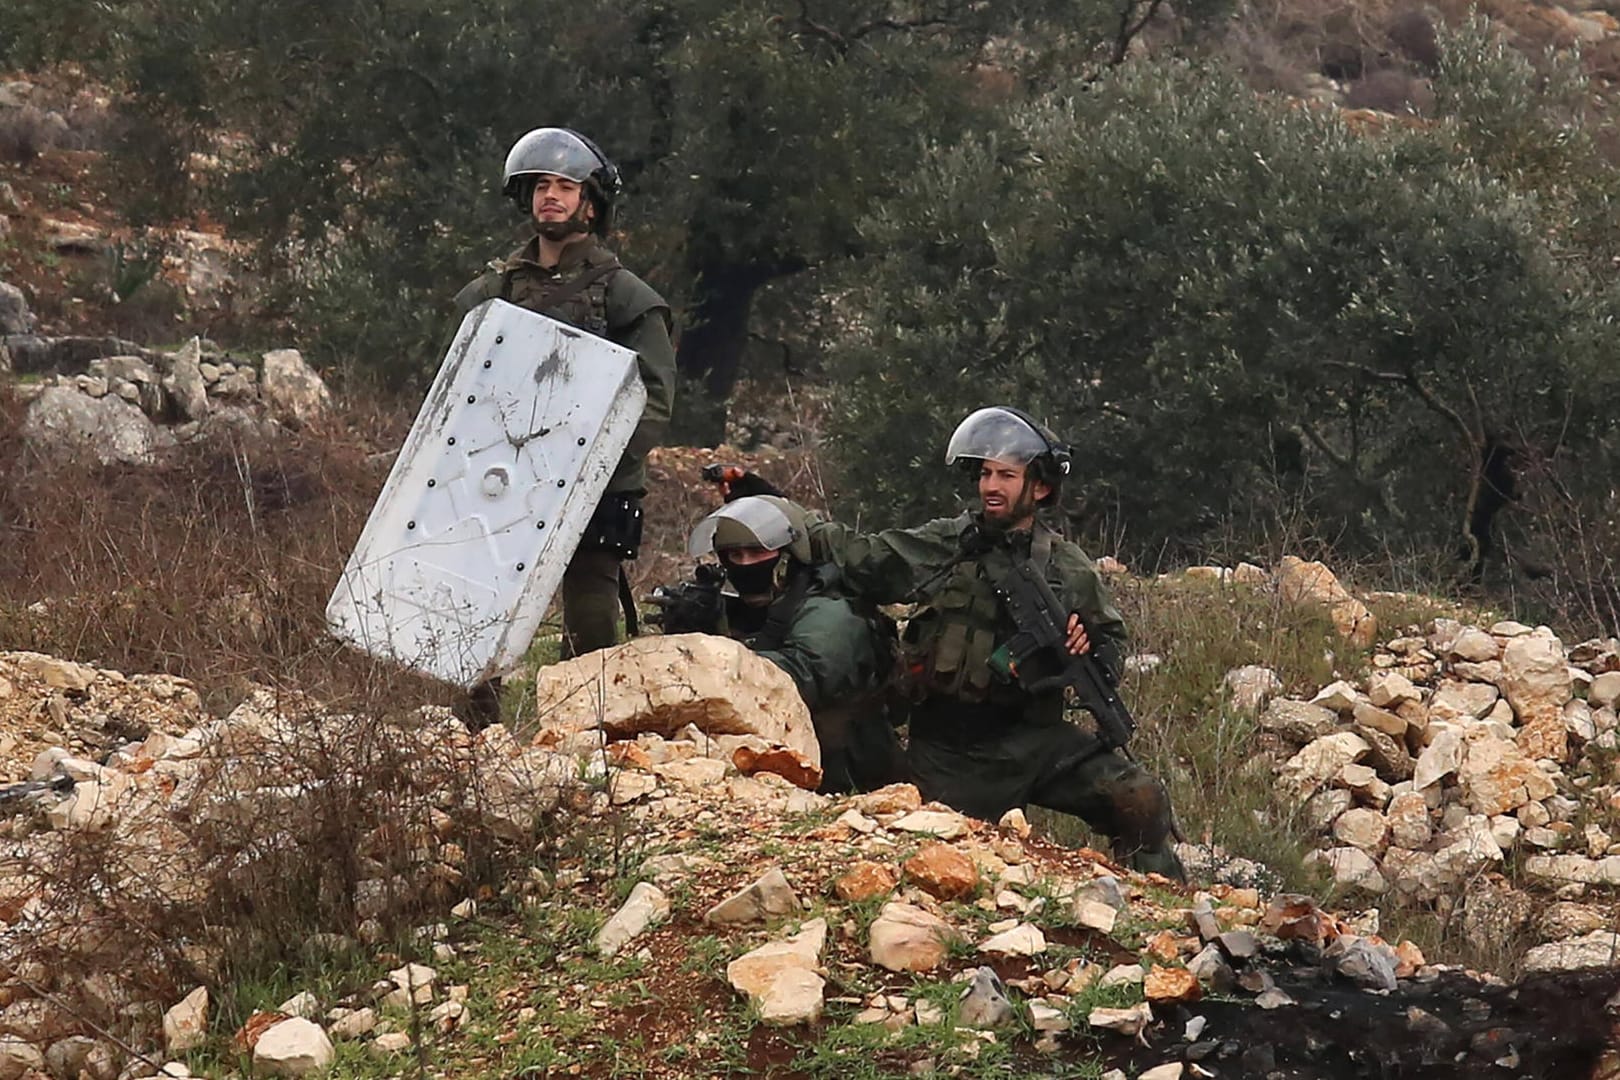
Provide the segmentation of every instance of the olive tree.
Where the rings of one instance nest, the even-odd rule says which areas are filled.
[[[1396,537],[1443,545],[1468,542],[1467,520],[1482,491],[1482,451],[1506,437],[1537,443],[1566,433],[1576,373],[1595,362],[1605,324],[1603,299],[1579,292],[1549,245],[1536,202],[1471,161],[1448,135],[1390,121],[1382,130],[1355,129],[1334,112],[1256,96],[1218,69],[1166,63],[1139,65],[1027,104],[1012,117],[1015,133],[936,146],[930,165],[866,220],[864,237],[877,259],[847,282],[851,328],[832,362],[840,390],[834,438],[853,508],[885,521],[907,519],[948,505],[936,458],[951,425],[975,405],[1002,400],[1036,411],[1075,444],[1076,466],[1069,507],[1081,524],[1124,528],[1134,551],[1199,550],[1219,531],[1296,514],[1321,538],[1369,550]]]

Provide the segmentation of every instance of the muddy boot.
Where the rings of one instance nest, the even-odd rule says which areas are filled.
[[[1135,871],[1146,873],[1155,873],[1185,884],[1187,880],[1185,868],[1167,838],[1157,847],[1143,847],[1127,852],[1120,852],[1116,844],[1115,857]]]
[[[501,721],[501,679],[498,677],[472,687],[451,709],[471,733],[476,733]]]

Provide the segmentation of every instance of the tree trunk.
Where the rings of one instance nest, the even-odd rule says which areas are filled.
[[[701,298],[691,310],[692,325],[682,332],[677,351],[677,367],[683,379],[673,424],[672,441],[713,447],[724,440],[728,401],[740,372],[748,342],[748,328],[754,295],[768,278],[753,267],[732,267],[706,272],[701,277]]]

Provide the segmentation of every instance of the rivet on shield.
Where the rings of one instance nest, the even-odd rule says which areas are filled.
[[[521,563],[516,564],[516,570],[520,572],[524,571],[526,567],[526,564],[519,562]]]
[[[452,436],[447,439],[448,445],[452,446],[456,445],[456,438]]]
[[[427,482],[427,487],[431,488],[436,486],[436,479],[429,479]]]
[[[483,494],[490,498],[497,498],[504,494],[510,483],[510,476],[508,470],[503,466],[495,466],[487,470],[482,479],[481,487]]]
[[[502,343],[504,340],[504,335],[498,334],[495,339],[495,343],[498,344]],[[487,361],[486,364],[487,367]]]
[[[577,445],[581,446],[581,447],[585,446],[587,441],[584,437],[577,438]]]
[[[542,530],[547,526],[544,520],[539,520],[536,525],[537,529]]]
[[[417,523],[413,520],[407,522],[407,530],[414,530]]]
[[[566,486],[566,482],[563,478],[556,481],[557,488],[562,488]]]
[[[467,398],[467,404],[474,404],[476,399],[474,395],[469,395]]]

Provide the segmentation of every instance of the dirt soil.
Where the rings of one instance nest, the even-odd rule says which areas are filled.
[[[1146,1032],[1145,1045],[1113,1060],[1124,1067],[1147,1068],[1179,1053],[1216,1076],[1300,1080],[1503,1078],[1585,1078],[1603,1076],[1598,1064],[1613,1040],[1619,1004],[1620,970],[1611,969],[1530,977],[1518,984],[1490,986],[1460,973],[1446,973],[1430,980],[1403,980],[1399,989],[1386,995],[1357,989],[1325,977],[1300,953],[1291,967],[1271,968],[1279,986],[1299,1004],[1267,1012],[1246,1001],[1210,1001],[1158,1010],[1165,1023]],[[1207,1018],[1198,1042],[1186,1042],[1182,1033],[1194,1015]]]

